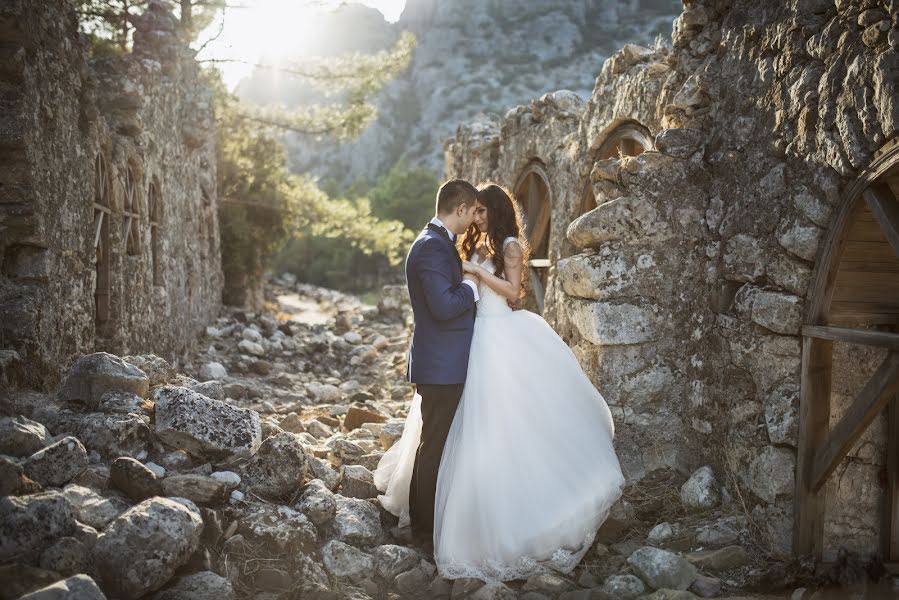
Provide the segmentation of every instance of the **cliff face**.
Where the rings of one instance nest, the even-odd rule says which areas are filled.
[[[589,98],[596,72],[607,57],[626,42],[650,45],[658,35],[670,36],[672,21],[681,9],[676,0],[582,0],[578,2],[553,0],[537,3],[525,1],[409,0],[399,22],[388,25],[377,11],[351,5],[334,14],[318,39],[306,44],[319,54],[330,55],[348,51],[370,51],[389,46],[401,31],[412,31],[419,41],[408,72],[386,86],[377,100],[379,115],[356,142],[340,144],[296,138],[288,140],[294,169],[332,175],[345,182],[382,173],[400,158],[440,171],[442,167],[442,140],[453,134],[457,123],[470,121],[481,114],[503,115],[510,107],[529,101],[551,89],[569,89]],[[275,85],[272,74],[257,72],[237,89],[243,97],[257,102],[278,101],[290,104],[318,98],[296,86]]]

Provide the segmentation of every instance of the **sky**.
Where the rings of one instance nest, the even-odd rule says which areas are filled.
[[[341,4],[341,0],[245,0],[245,8],[229,9],[224,18],[224,24],[220,21],[213,23],[199,39],[199,44],[215,35],[221,27],[221,34],[204,48],[198,56],[199,60],[214,59],[245,62],[224,62],[218,64],[228,88],[233,90],[240,80],[251,73],[252,65],[264,57],[278,58],[294,52],[305,33],[315,27],[315,11]],[[357,2],[380,10],[389,22],[398,21],[406,0],[356,0]]]

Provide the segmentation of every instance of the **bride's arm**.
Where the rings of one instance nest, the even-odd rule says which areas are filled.
[[[518,242],[511,242],[506,245],[504,252],[504,272],[505,279],[498,277],[482,266],[471,263],[465,264],[475,266],[472,270],[486,285],[505,298],[514,302],[518,300],[521,287],[523,263],[523,252]]]

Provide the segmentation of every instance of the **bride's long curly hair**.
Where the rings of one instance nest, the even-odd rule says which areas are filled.
[[[489,254],[493,257],[494,266],[494,275],[502,277],[505,263],[503,241],[509,237],[517,237],[521,245],[523,254],[522,261],[525,266],[528,260],[529,248],[523,234],[525,230],[522,217],[518,205],[511,192],[501,185],[491,182],[485,182],[478,186],[477,201],[487,208],[487,231],[482,234],[474,222],[465,233],[461,245],[461,255],[466,260],[471,260],[480,241],[484,240]],[[528,268],[522,268],[522,291],[528,274]]]

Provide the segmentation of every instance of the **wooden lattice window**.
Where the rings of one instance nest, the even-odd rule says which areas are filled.
[[[163,219],[163,211],[162,200],[157,182],[155,180],[150,183],[147,196],[152,262],[153,285],[159,286],[163,285],[161,253],[161,242],[159,229]]]
[[[140,254],[140,211],[139,194],[136,176],[133,169],[129,168],[125,171],[124,186],[123,211],[123,236],[125,243],[126,253],[130,255],[136,255]]]
[[[98,154],[95,160],[94,173],[93,221],[92,234],[96,275],[94,295],[95,299],[95,327],[101,334],[109,318],[110,301],[109,252],[109,222],[111,215],[111,189],[108,166],[102,154]]]

